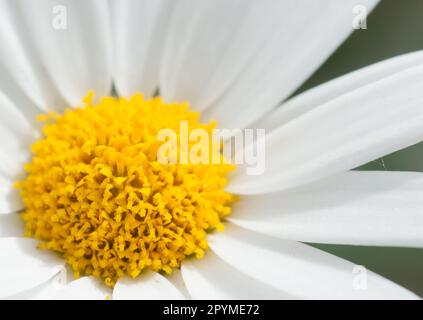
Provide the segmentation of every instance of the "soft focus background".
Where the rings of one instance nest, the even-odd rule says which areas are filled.
[[[303,86],[299,92],[341,75],[384,59],[400,54],[423,49],[423,0],[382,0],[373,12],[368,17],[367,30],[357,30],[335,53]],[[423,297],[423,249],[384,248],[374,247],[362,247],[323,245],[314,245],[319,248],[342,257],[376,272],[408,288]],[[361,169],[372,170],[423,171],[423,143],[390,155],[359,168]]]

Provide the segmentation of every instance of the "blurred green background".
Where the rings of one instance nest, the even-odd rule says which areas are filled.
[[[423,49],[423,0],[383,0],[368,17],[367,30],[357,30],[299,90],[300,92],[346,73],[396,55]],[[314,246],[364,266],[402,285],[423,297],[423,249],[403,248],[390,248],[324,245],[318,244]],[[423,171],[423,142],[417,145],[392,154],[361,167],[358,169],[371,170]]]

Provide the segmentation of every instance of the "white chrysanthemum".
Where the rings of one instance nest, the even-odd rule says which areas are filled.
[[[0,170],[0,298],[76,298],[80,299],[131,298],[139,299],[288,298],[417,298],[414,294],[371,272],[367,272],[367,288],[361,290],[354,286],[354,264],[301,243],[306,242],[363,245],[421,247],[423,243],[423,174],[407,172],[361,172],[348,170],[423,140],[423,51],[397,57],[352,73],[297,96],[279,105],[303,83],[352,31],[352,6],[361,3],[372,9],[376,0],[273,0],[142,0],[96,1],[46,0],[40,1],[0,0]],[[202,260],[183,260],[180,270],[167,277],[149,270],[135,279],[121,278],[112,291],[90,276],[70,281],[64,275],[65,260],[36,249],[36,241],[21,237],[24,227],[18,212],[24,209],[12,184],[23,176],[22,164],[30,160],[29,145],[38,131],[33,122],[35,115],[55,108],[59,112],[69,105],[77,105],[89,89],[101,96],[110,95],[113,82],[119,95],[128,96],[140,90],[150,97],[158,90],[166,101],[188,100],[207,119],[216,118],[222,128],[266,128],[266,169],[263,175],[250,176],[240,169],[229,183],[228,191],[240,196],[223,233],[209,234],[208,239],[210,249]],[[58,30],[51,24],[55,5],[64,5],[67,13],[67,28]]]

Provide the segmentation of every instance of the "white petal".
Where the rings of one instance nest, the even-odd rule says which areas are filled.
[[[63,275],[62,272],[43,283],[38,286],[28,290],[24,291],[12,296],[8,296],[7,299],[12,300],[51,300],[57,293],[59,291],[65,286],[65,272]]]
[[[25,229],[24,223],[20,214],[15,213],[12,213],[8,214],[0,214],[0,238],[5,237],[21,237],[24,235]]]
[[[331,100],[289,122],[267,135],[265,156],[266,166],[263,174],[249,177],[243,167],[239,167],[235,176],[229,187],[230,191],[243,194],[262,193],[286,189],[302,185],[354,168],[385,155],[417,143],[423,140],[423,65],[407,69]],[[247,149],[254,149],[256,145],[249,145]]]
[[[342,95],[380,80],[412,67],[423,65],[423,51],[416,52],[400,55],[374,64],[360,69],[325,83],[307,91],[291,99],[256,123],[254,127],[266,129],[267,134],[273,130],[303,114],[321,105]]]
[[[211,108],[205,112],[204,117],[208,119],[213,118],[217,119],[222,127],[241,128],[248,126],[264,115],[294,92],[330,55],[348,36],[352,32],[353,8],[358,5],[365,5],[369,13],[377,2],[372,0],[361,1],[355,0],[346,0],[342,1],[334,0],[302,1],[293,0],[283,1],[274,0],[269,2],[271,13],[256,11],[256,15],[251,20],[254,31],[249,31],[252,35],[245,38],[247,43],[259,44],[254,48],[248,47],[242,40],[241,45],[230,47],[231,51],[225,47],[219,49],[224,57],[224,61],[231,59],[220,77],[216,77],[216,82],[221,82],[220,88],[225,88],[225,92],[219,91],[220,95]],[[213,61],[222,58],[218,55],[210,53],[202,59]],[[271,32],[264,30],[265,36],[256,31],[267,25],[271,27]],[[198,81],[198,86],[204,87],[204,79],[194,79]],[[240,68],[236,68],[231,65],[237,66],[248,61]],[[224,28],[229,27],[223,24],[217,28]],[[232,83],[225,82],[227,77]],[[190,85],[197,87],[194,81]],[[246,20],[246,26],[251,23]],[[195,57],[190,59],[196,61]]]
[[[175,286],[184,297],[184,299],[192,299],[188,291],[185,283],[180,269],[176,269],[178,270],[173,270],[171,275],[167,275],[166,278],[170,282]]]
[[[49,252],[37,249],[37,242],[33,240],[21,238],[0,238],[0,297],[11,296],[35,287],[47,281],[63,270],[64,261]]]
[[[130,300],[178,300],[185,299],[184,295],[169,281],[163,276],[154,272],[148,272],[137,277],[136,279],[126,278],[119,279],[114,288],[113,293],[113,300],[121,300],[125,299]]]
[[[19,7],[22,11],[23,23],[31,34],[35,47],[51,78],[58,89],[70,105],[78,105],[89,90],[94,90],[98,96],[110,94],[111,84],[111,39],[110,34],[108,2],[92,0],[81,1],[63,0],[47,0],[34,2],[32,1],[18,0]]]
[[[250,230],[286,239],[308,242],[359,245],[402,246],[423,247],[423,173],[387,172],[356,172],[352,171],[325,180],[289,191],[261,195],[245,196],[235,205],[234,214],[228,220]]]
[[[111,13],[113,18],[113,31],[115,54],[114,79],[118,92],[122,95],[129,96],[136,92],[141,92],[149,96],[153,95],[158,86],[158,73],[161,54],[165,37],[165,33],[173,1],[155,0],[113,0]]]
[[[16,212],[23,209],[24,206],[18,191],[13,185],[14,181],[12,179],[4,177],[0,173],[0,216],[4,215],[8,215]]]
[[[221,0],[210,0],[198,1],[182,0],[177,3],[169,28],[168,40],[165,47],[161,76],[161,92],[167,100],[183,100],[188,99],[196,109],[204,109],[229,86],[254,54],[264,44],[264,36],[270,32],[276,17],[272,16],[274,1],[235,0],[231,1]]]
[[[332,255],[298,242],[285,241],[280,239],[268,237],[228,225],[224,233],[213,234],[209,237],[212,250],[226,262],[242,272],[269,285],[279,289],[299,298],[312,299],[414,299],[417,297],[407,290],[369,271],[364,272],[357,268],[354,264]],[[357,274],[357,270],[361,271],[361,274]]]
[[[212,252],[208,252],[202,260],[190,260],[184,261],[181,268],[183,277],[190,294],[193,299],[211,300],[218,299],[284,299],[291,298],[287,294],[258,281],[251,277],[240,272],[226,263]]]
[[[2,138],[2,142],[0,148],[0,159],[8,158],[9,160],[6,164],[2,163],[0,163],[0,173],[13,179],[15,176],[16,169],[22,170],[20,164],[24,161],[28,160],[29,150],[30,145],[35,139],[35,132],[23,115],[13,103],[0,91],[0,135]],[[5,164],[9,165],[17,164],[13,167],[8,166],[6,169]]]
[[[8,213],[18,211],[23,207],[17,190],[13,187],[13,183],[24,176],[23,164],[30,159],[29,151],[31,143],[35,140],[36,134],[31,126],[23,115],[11,101],[4,94],[0,92],[0,137],[2,137],[2,143],[0,147],[0,213]]]
[[[12,97],[19,108],[29,114],[29,116],[35,120],[35,114],[40,112],[40,108],[46,110],[50,108],[59,109],[64,106],[64,101],[57,89],[54,85],[41,60],[34,45],[34,40],[24,24],[24,20],[17,1],[0,0],[0,43],[2,43],[2,50],[0,50],[0,89],[9,94],[15,91]]]
[[[111,298],[111,290],[103,285],[101,281],[97,278],[91,277],[84,277],[73,281],[64,286],[61,287],[61,289],[55,292],[52,292],[51,299],[60,300],[106,300]]]

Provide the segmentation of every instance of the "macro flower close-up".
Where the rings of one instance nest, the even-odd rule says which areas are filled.
[[[423,248],[423,173],[414,171],[360,170],[361,166],[423,141],[423,49],[396,54],[305,90],[299,90],[353,32],[366,32],[366,15],[379,8],[377,0],[0,0],[0,269],[0,299],[164,299],[420,299],[418,293],[370,270],[310,244],[329,244],[351,246]]]

